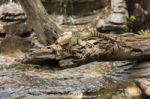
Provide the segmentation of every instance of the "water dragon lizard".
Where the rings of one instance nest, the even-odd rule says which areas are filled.
[[[70,47],[74,45],[78,44],[82,46],[85,46],[85,44],[83,44],[83,40],[85,40],[91,37],[95,37],[104,38],[102,39],[112,42],[110,43],[115,43],[122,46],[128,46],[123,42],[121,42],[114,39],[103,34],[99,32],[95,29],[90,27],[85,27],[82,31],[72,32],[64,32],[61,37],[58,38],[57,41],[58,44],[61,45],[69,44]]]

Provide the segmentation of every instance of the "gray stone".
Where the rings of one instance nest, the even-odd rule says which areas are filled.
[[[103,20],[99,20],[97,23],[97,29],[100,31],[115,31],[124,32],[128,31],[128,29],[127,25],[118,25],[107,23]]]
[[[129,21],[127,20],[129,16],[128,15],[127,6],[125,0],[111,0],[111,5],[113,12],[113,13],[109,15],[106,19],[102,20],[99,20],[97,23],[97,29],[100,31],[112,31],[119,32],[117,31],[121,32],[125,32],[128,31],[127,22]]]
[[[125,0],[111,0],[111,4],[112,8],[113,8],[118,5],[124,5],[125,4]]]
[[[13,86],[13,90],[12,90],[8,87],[9,89],[10,90],[6,89],[7,93],[2,94],[1,92],[6,92],[1,88],[5,88],[6,84],[1,87],[0,92],[0,96],[7,96],[10,92],[11,96],[7,99],[22,99],[22,97],[26,99],[31,99],[31,97],[36,96],[33,99],[49,99],[49,96],[51,99],[83,99],[81,98],[77,98],[77,96],[85,96],[89,97],[91,95],[83,93],[96,93],[92,96],[96,96],[96,98],[87,98],[90,99],[108,99],[106,93],[106,95],[102,92],[105,91],[109,91],[109,94],[113,95],[117,95],[115,94],[121,91],[120,90],[116,90],[118,84],[120,89],[121,86],[124,90],[124,83],[126,86],[128,82],[124,82],[124,79],[119,77],[114,76],[112,77],[108,76],[112,73],[110,73],[115,65],[112,66],[112,64],[120,64],[117,62],[118,63],[100,62],[95,63],[92,63],[78,67],[65,69],[64,70],[56,69],[44,69],[43,66],[40,67],[32,65],[25,65],[21,64],[15,65],[9,65],[9,69],[8,67],[5,72],[1,69],[0,70],[0,74],[1,78],[0,79],[1,83],[5,83],[6,81],[12,82],[14,83],[8,83],[7,86]],[[4,57],[0,56],[0,63],[5,63],[3,64],[10,62],[6,57]],[[65,95],[72,97],[70,98],[66,97],[62,98],[62,96],[67,96]],[[43,95],[47,95],[47,98],[44,98]],[[117,98],[115,99],[121,99],[119,98],[115,97]],[[56,98],[51,98],[54,97]]]
[[[112,4],[116,4],[121,3],[126,1],[124,0],[111,0]]]
[[[98,20],[98,21],[96,25],[97,28],[99,28],[103,26],[105,26],[106,23],[105,22],[103,19],[102,19]]]
[[[114,13],[112,14],[111,14],[109,18],[109,22],[113,24],[127,24],[127,18],[124,14],[118,13]]]
[[[143,90],[146,95],[150,96],[150,85],[149,87],[150,83],[150,79],[148,78],[143,78],[141,79],[137,79],[137,81],[140,85],[141,89]]]
[[[15,2],[9,2],[11,3],[4,4],[1,6],[0,7],[0,21],[4,23],[2,24],[10,24],[24,22],[27,18],[24,13],[24,12],[19,4],[13,3]]]
[[[112,12],[116,13],[120,13],[124,14],[128,11],[124,8],[114,8],[114,11]]]
[[[121,3],[113,5],[113,8],[123,8],[127,9],[127,7],[126,3]]]

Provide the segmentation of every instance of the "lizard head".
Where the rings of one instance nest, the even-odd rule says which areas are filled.
[[[72,37],[72,32],[64,32],[57,40],[56,42],[60,45],[64,45],[70,42],[70,41]]]

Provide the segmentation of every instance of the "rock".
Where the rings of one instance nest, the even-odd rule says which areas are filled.
[[[78,15],[76,16],[86,16],[90,14],[91,15],[90,13],[93,13],[93,10],[98,10],[104,8],[108,5],[110,4],[110,0],[70,0],[72,1],[68,0],[70,1],[53,0],[42,0],[44,5],[47,10],[47,12],[56,14],[60,15],[63,14],[72,16],[76,15],[74,16]],[[65,4],[66,3],[68,5],[65,10],[65,8],[63,8],[63,4]],[[73,4],[73,9],[72,7]]]
[[[112,13],[108,14],[110,15],[104,19],[101,20],[101,18],[97,23],[97,29],[102,32],[107,32],[105,31],[109,32],[107,31],[112,32],[110,31],[117,32],[122,32],[120,33],[125,32],[129,31],[128,30],[128,25],[127,27],[128,21],[128,16],[129,18],[128,13],[128,12],[126,8],[127,8],[127,6],[125,0],[111,0],[111,3]]]
[[[125,0],[111,0],[112,4],[117,5],[117,4],[125,2]]]
[[[114,8],[113,12],[115,13],[119,13],[124,14],[128,11],[127,10],[123,8]]]
[[[4,15],[8,14],[15,15],[23,14],[23,12],[22,7],[18,4],[13,2],[9,2],[11,3],[4,4],[0,6],[0,15]]]
[[[17,0],[1,0],[0,3],[0,5],[3,4],[10,2],[17,2]]]
[[[134,85],[135,86],[128,86],[125,90],[126,93],[130,96],[132,97],[129,99],[133,99],[133,98],[137,99],[141,99],[142,92],[138,86]]]
[[[24,98],[34,97],[36,99],[47,97],[54,97],[55,99],[59,99],[63,97],[65,97],[63,99],[79,99],[83,98],[88,99],[109,99],[109,97],[117,96],[116,97],[115,99],[121,99],[115,94],[120,94],[125,92],[124,90],[127,85],[128,87],[128,84],[132,86],[132,83],[121,81],[124,79],[122,79],[117,76],[117,77],[110,74],[109,73],[112,69],[113,68],[110,62],[103,62],[97,63],[99,62],[95,62],[90,64],[79,66],[81,67],[70,68],[62,70],[58,69],[52,70],[54,69],[44,69],[43,66],[39,67],[40,66],[28,65],[23,65],[19,64],[17,65],[13,65],[8,68],[9,72],[5,72],[5,79],[1,80],[1,82],[5,82],[7,76],[7,79],[14,80],[14,83],[11,83],[8,85],[13,86],[11,85],[16,85],[14,92],[10,97],[10,98],[15,97],[21,98],[21,96],[24,96]],[[131,96],[127,94],[123,94],[122,96],[127,98],[124,99],[129,99],[128,97],[132,97]],[[13,73],[11,79],[8,77]],[[18,90],[21,86],[22,84],[22,88],[18,91],[15,90]],[[120,87],[123,86],[125,86],[124,87]]]
[[[147,59],[143,60],[145,59],[137,61],[132,65],[133,66],[129,69],[126,69],[129,75],[129,77],[133,78],[131,79],[135,78],[135,81],[140,88],[144,93],[146,95],[150,96],[150,77],[149,79],[150,71],[149,73],[150,69],[150,63],[149,59]],[[137,92],[137,91],[132,90],[134,91],[128,93],[138,95]],[[134,88],[130,88],[127,90],[131,90]]]
[[[27,18],[24,13],[20,5],[13,2],[9,2],[9,3],[4,4],[0,6],[0,33],[2,34],[0,34],[3,38],[4,37],[8,34],[13,35],[11,34],[15,34],[19,36],[26,35],[28,33],[32,32],[32,27],[27,25],[28,24],[24,24],[23,21],[24,23]],[[17,23],[22,23],[20,24]]]
[[[24,22],[27,18],[24,13],[24,12],[19,4],[13,3],[15,2],[9,2],[11,3],[4,4],[0,6],[0,21],[4,23],[2,24],[10,24],[15,23]]]
[[[138,89],[140,88],[135,85],[132,86],[128,86],[125,90],[124,92],[117,94],[112,96],[111,99],[142,99],[142,96],[141,98],[142,94],[142,93],[140,89]]]
[[[127,7],[126,3],[122,3],[124,4],[119,4],[114,6],[114,8],[122,8],[127,9]]]
[[[144,92],[147,96],[150,96],[150,79],[148,78],[144,78],[142,79],[138,79],[137,81],[140,85],[140,87]]]
[[[124,14],[118,13],[114,13],[110,15],[109,18],[109,22],[113,24],[122,25],[123,24],[127,24],[127,18]]]
[[[27,23],[24,23],[27,18],[24,13],[20,5],[13,2],[9,2],[9,3],[4,4],[0,6],[0,30],[1,36],[5,37],[5,36],[9,35],[13,36],[12,35],[20,36],[21,37],[25,37],[29,36],[32,31],[32,26],[26,22]]]
[[[125,2],[125,0],[111,0],[111,6],[112,8],[119,7],[126,7]]]
[[[13,34],[20,36],[24,36],[22,37],[29,35],[32,31],[32,27],[28,22],[24,23],[25,22],[27,18],[24,13],[20,5],[16,3],[12,2],[10,2],[5,4],[4,4],[0,6],[0,33],[6,33],[6,35],[8,34],[13,35],[11,34],[15,35]]]
[[[118,25],[107,23],[103,20],[99,20],[97,24],[97,29],[100,31],[104,31],[102,32],[109,31],[116,31],[117,33],[117,31],[121,33],[122,32],[126,32],[128,29],[127,25]]]

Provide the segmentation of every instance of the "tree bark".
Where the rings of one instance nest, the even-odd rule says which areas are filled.
[[[50,19],[45,9],[40,0],[18,0],[25,12],[28,18],[31,23],[33,28],[37,35],[40,42],[45,45],[52,44],[59,36],[62,31],[59,28],[53,21],[53,20]]]
[[[60,67],[70,67],[79,66],[83,64],[89,63],[95,61],[118,61],[131,60],[146,59],[150,58],[150,46],[149,41],[150,43],[150,38],[147,38],[134,35],[110,35],[109,36],[114,38],[118,41],[125,42],[125,44],[128,46],[121,45],[118,43],[113,43],[109,41],[107,41],[101,38],[92,38],[86,41],[87,42],[93,42],[94,46],[93,47],[86,45],[88,46],[83,47],[79,45],[78,44],[69,48],[68,47],[69,46],[60,46],[56,44],[40,49],[37,50],[37,49],[31,51],[31,53],[30,53],[20,60],[19,62],[26,64],[38,64],[47,63],[50,65],[55,59],[55,63],[56,61]]]

